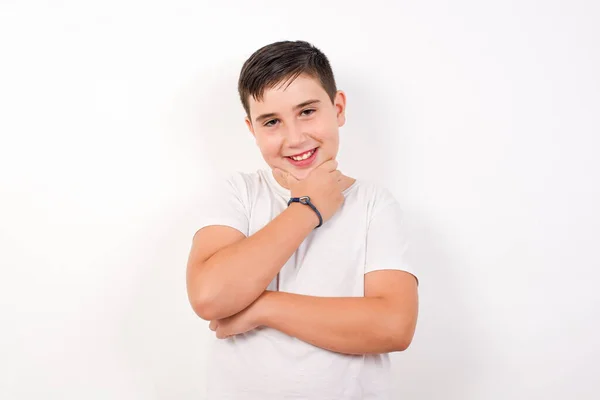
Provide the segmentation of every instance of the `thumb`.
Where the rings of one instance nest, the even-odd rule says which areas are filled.
[[[274,168],[273,170],[274,174],[282,180],[286,186],[290,186],[293,185],[299,181],[290,173],[286,171],[282,170],[278,168]]]

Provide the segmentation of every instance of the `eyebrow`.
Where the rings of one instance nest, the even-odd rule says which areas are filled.
[[[320,102],[320,100],[316,99],[311,99],[313,100],[308,100],[297,105],[292,108],[295,110],[305,107],[309,105],[315,104]],[[277,116],[277,114],[275,113],[265,113],[267,114],[262,114],[255,118],[255,122],[260,122],[269,118],[271,118]]]

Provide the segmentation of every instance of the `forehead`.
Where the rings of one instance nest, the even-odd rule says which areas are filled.
[[[252,117],[266,113],[276,113],[290,111],[295,106],[309,100],[317,99],[323,101],[329,97],[317,79],[303,74],[299,76],[291,82],[287,80],[280,82],[271,88],[265,89],[262,99],[259,102],[250,95],[248,103]]]

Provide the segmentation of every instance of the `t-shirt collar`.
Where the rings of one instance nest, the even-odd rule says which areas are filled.
[[[265,175],[268,182],[271,187],[278,193],[284,197],[288,199],[291,197],[291,191],[282,186],[275,178],[273,175],[273,173],[272,169],[268,168],[264,169],[263,170],[263,174]]]

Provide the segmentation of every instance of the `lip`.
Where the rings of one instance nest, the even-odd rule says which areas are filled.
[[[313,154],[308,158],[304,160],[298,161],[294,160],[290,157],[285,157],[293,166],[298,167],[305,167],[309,166],[313,163],[316,158],[319,148],[315,148]],[[302,152],[304,153],[299,153],[302,154],[307,152]]]

